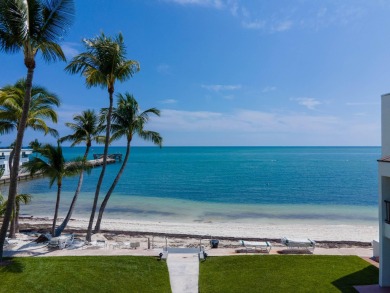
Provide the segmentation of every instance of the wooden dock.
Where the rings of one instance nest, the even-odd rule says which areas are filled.
[[[108,159],[114,159],[116,161],[122,161],[122,154],[116,153],[118,154],[109,154],[107,155]],[[103,154],[93,154],[93,156],[95,160],[97,159],[101,159],[103,158]]]
[[[29,175],[31,174],[29,173],[24,172],[18,175],[18,181],[25,181],[34,179],[44,176],[40,173],[37,173],[33,175]],[[102,157],[97,159],[92,160],[88,160],[88,162],[93,168],[98,167],[103,165],[103,159]],[[9,175],[5,175],[0,178],[0,185],[4,185],[10,183],[10,177]],[[116,159],[112,158],[109,155],[107,159],[107,164],[111,164],[116,163]]]

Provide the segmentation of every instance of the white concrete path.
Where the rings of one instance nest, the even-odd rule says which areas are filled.
[[[167,259],[167,263],[169,274],[172,293],[198,293],[199,266],[199,261],[198,254],[192,254],[188,253],[184,254],[174,253],[170,253]]]

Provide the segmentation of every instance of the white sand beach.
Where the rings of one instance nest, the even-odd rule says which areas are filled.
[[[378,239],[378,226],[362,225],[352,225],[300,224],[284,224],[264,225],[244,223],[204,222],[185,223],[173,222],[139,221],[103,219],[101,227],[103,231],[128,232],[134,232],[156,234],[181,235],[203,236],[212,238],[225,237],[255,239],[279,239],[285,236],[293,238],[309,238],[318,241],[330,241],[337,242],[341,241],[370,242],[375,239]],[[21,227],[30,227],[36,229],[42,226],[50,225],[53,221],[49,218],[42,218],[34,217],[32,218],[24,218],[20,220]],[[74,230],[85,230],[88,225],[88,219],[83,218],[73,219],[69,222],[67,229]]]

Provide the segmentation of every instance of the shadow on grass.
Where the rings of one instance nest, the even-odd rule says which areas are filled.
[[[332,284],[342,292],[356,292],[356,291],[353,287],[353,286],[360,285],[367,285],[378,284],[379,269],[371,265],[361,270],[351,274],[343,277],[332,282]]]
[[[3,259],[3,263],[0,267],[0,273],[7,273],[5,272],[12,273],[22,273],[24,270],[24,264],[19,260],[15,258],[5,258]]]

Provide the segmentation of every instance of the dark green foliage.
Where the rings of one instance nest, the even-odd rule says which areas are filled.
[[[166,262],[161,262],[152,257],[118,256],[80,256],[76,257],[50,257],[24,258],[13,258],[10,266],[0,266],[0,273],[1,279],[0,292],[27,292],[31,293],[38,292],[42,293],[49,292],[54,292],[58,293],[65,292],[92,292],[96,293],[101,292],[171,292],[169,282],[169,277]]]
[[[242,256],[212,257],[201,263],[200,267],[199,288],[201,293],[212,292],[221,292],[225,293],[230,292],[325,292],[356,292],[352,286],[359,285],[377,284],[378,280],[379,270],[361,258],[354,256],[343,256],[285,255],[254,255],[250,256]]]

